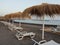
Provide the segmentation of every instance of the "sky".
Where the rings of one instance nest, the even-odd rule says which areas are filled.
[[[26,8],[36,5],[40,5],[42,3],[47,3],[56,4],[60,4],[60,1],[58,0],[0,0],[0,16],[5,16],[3,15],[16,12],[20,12],[18,11],[23,12]]]

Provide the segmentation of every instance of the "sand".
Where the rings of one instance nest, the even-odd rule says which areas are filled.
[[[15,32],[11,32],[8,28],[8,27],[1,23],[0,24],[0,45],[33,45],[34,42],[29,38],[27,38],[27,37],[20,41],[16,39],[15,34]],[[41,39],[41,33],[40,26],[36,25],[23,24],[22,25],[23,29],[24,27],[24,31],[32,32],[36,33],[36,35],[34,39],[37,41],[40,41]],[[47,41],[52,40],[53,40],[58,43],[60,43],[60,35],[54,34],[55,33],[45,32],[45,38]]]

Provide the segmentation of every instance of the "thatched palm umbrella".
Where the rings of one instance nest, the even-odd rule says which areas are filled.
[[[42,16],[46,14],[46,15],[53,16],[55,14],[60,14],[60,5],[54,4],[50,4],[44,3],[40,5],[33,6],[24,10],[23,15],[24,16],[28,16],[26,15],[32,14],[30,15],[34,14],[41,17]]]
[[[29,15],[24,17],[23,17],[21,12],[15,12],[17,13],[6,14],[4,17],[9,20],[10,19],[17,18],[21,18],[19,19],[23,18],[21,19],[26,18],[31,18]]]
[[[42,16],[44,21],[44,15],[48,15],[48,16],[52,17],[56,14],[57,15],[58,14],[59,16],[60,12],[60,5],[55,4],[51,4],[43,3],[44,4],[33,6],[28,8],[23,11],[23,16],[32,15],[39,16],[41,18]],[[43,25],[42,36],[42,40],[44,40],[44,23],[43,21]]]
[[[7,14],[3,17],[7,20],[9,20],[10,23],[10,20],[18,18],[16,19],[19,19],[29,18],[30,20],[31,17],[29,15],[24,17],[22,16],[22,12],[18,12],[14,13]],[[19,23],[20,25],[22,24],[20,23]],[[12,23],[13,23],[13,22],[12,21]]]
[[[22,18],[22,14],[21,16],[22,13],[20,12],[16,12],[18,13],[14,13],[8,14],[4,16],[6,19],[17,18]]]

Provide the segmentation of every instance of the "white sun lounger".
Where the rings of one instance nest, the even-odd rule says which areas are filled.
[[[32,39],[35,43],[32,45],[37,45],[35,44],[42,45],[60,45],[60,44],[59,44],[52,40],[41,44],[41,43],[36,41],[33,39]]]
[[[19,30],[23,30],[23,28],[22,27],[12,26],[8,26],[8,27],[11,31],[16,30],[14,31]]]
[[[60,45],[60,44],[56,43],[55,41],[52,40],[42,44],[41,45]],[[40,45],[40,44],[39,45]]]
[[[8,25],[9,23],[4,21],[0,21],[2,23],[5,25]]]
[[[24,37],[29,36],[30,38],[34,38],[35,37],[35,33],[31,32],[17,32],[19,33],[15,33],[17,34],[15,35],[18,40],[22,40]]]
[[[11,31],[16,30],[23,30],[23,28],[19,26],[18,27],[15,25],[8,22],[2,21],[0,21],[2,23],[5,25],[9,26],[8,27]]]
[[[56,28],[52,27],[52,32],[60,32],[60,27],[58,28]]]
[[[4,21],[0,21],[2,23],[5,25],[9,26],[10,24],[11,26],[11,23]]]
[[[19,26],[13,25],[15,24],[7,23],[8,28],[12,31],[15,30],[23,30],[23,28]]]

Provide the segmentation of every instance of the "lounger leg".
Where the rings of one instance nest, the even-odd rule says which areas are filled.
[[[33,38],[36,36],[34,35],[29,36],[32,38]]]
[[[45,43],[47,41],[45,40],[41,40],[43,41],[39,41],[39,44]]]
[[[34,45],[38,44],[39,45],[39,43],[33,39],[30,39],[35,42]]]
[[[19,37],[18,40],[22,40],[23,38],[24,37]]]

